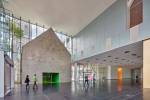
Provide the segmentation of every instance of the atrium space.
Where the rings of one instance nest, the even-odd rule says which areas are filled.
[[[150,100],[150,24],[150,0],[0,0],[0,100]]]

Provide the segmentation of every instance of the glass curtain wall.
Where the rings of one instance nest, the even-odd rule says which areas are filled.
[[[21,62],[22,46],[24,45],[41,34],[45,31],[48,30],[43,26],[45,25],[41,26],[36,23],[35,24],[30,22],[31,21],[27,21],[23,20],[20,16],[19,18],[14,16],[14,15],[9,13],[9,11],[8,11],[3,8],[1,8],[0,11],[0,50],[5,51],[5,53],[7,53],[14,62],[15,72],[15,79],[16,83],[20,83],[22,79],[21,78],[22,67],[21,66]],[[70,40],[73,39],[69,36],[65,35],[61,32],[56,32],[57,35],[62,42],[71,54],[72,49],[71,48],[72,41]]]
[[[4,8],[0,9],[0,50],[5,51],[5,53],[9,55],[14,62],[15,74],[15,81],[16,83],[20,83],[21,77],[20,78],[22,70],[21,67],[21,62],[22,46],[29,42],[29,41],[33,39],[42,33],[46,30],[45,28],[40,26],[36,24],[30,23],[30,21],[25,21],[20,17],[18,18],[16,17],[12,14],[6,12]]]
[[[10,48],[12,47],[10,47],[11,41],[11,35],[10,34],[8,24],[9,26],[9,20],[11,20],[7,17],[9,16],[6,16],[3,12],[2,14],[3,10],[4,9],[0,9],[0,50],[5,51],[5,53],[8,53],[6,54],[11,55],[11,53],[9,52],[11,52]]]
[[[59,32],[55,31],[56,34],[61,41],[70,53],[72,53],[72,40],[71,36],[66,35],[62,32]]]

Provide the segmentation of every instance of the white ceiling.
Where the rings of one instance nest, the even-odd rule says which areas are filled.
[[[80,61],[77,63],[86,64],[88,63],[93,64],[107,65],[116,66],[120,65],[122,66],[131,68],[142,67],[143,63],[143,43],[141,42],[136,42],[138,43],[130,44],[130,45],[119,48],[103,53],[99,55],[94,56]],[[124,53],[126,52],[128,51],[128,53]]]
[[[48,29],[48,27],[52,27],[57,30],[60,31],[67,33],[69,35],[75,35],[85,27],[93,20],[99,15],[107,8],[115,2],[117,0],[7,0],[8,2],[4,5],[6,9],[7,9],[13,12],[15,15],[20,16],[25,19],[28,20],[30,19],[32,22],[36,22],[41,25],[46,25]]]

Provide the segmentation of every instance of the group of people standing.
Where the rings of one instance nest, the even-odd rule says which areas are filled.
[[[34,74],[33,79],[33,89],[38,89],[37,81],[37,77],[36,74]],[[30,80],[29,75],[27,75],[25,80],[26,86],[26,90],[29,90],[30,86]]]
[[[95,74],[90,74],[92,75],[85,75],[84,81],[84,85],[89,85],[89,81],[93,81],[94,85],[96,80],[95,78]]]

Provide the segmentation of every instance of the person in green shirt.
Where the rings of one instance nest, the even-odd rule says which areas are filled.
[[[38,89],[37,83],[37,79],[36,74],[34,74],[33,79],[34,84],[33,85],[33,89]]]

